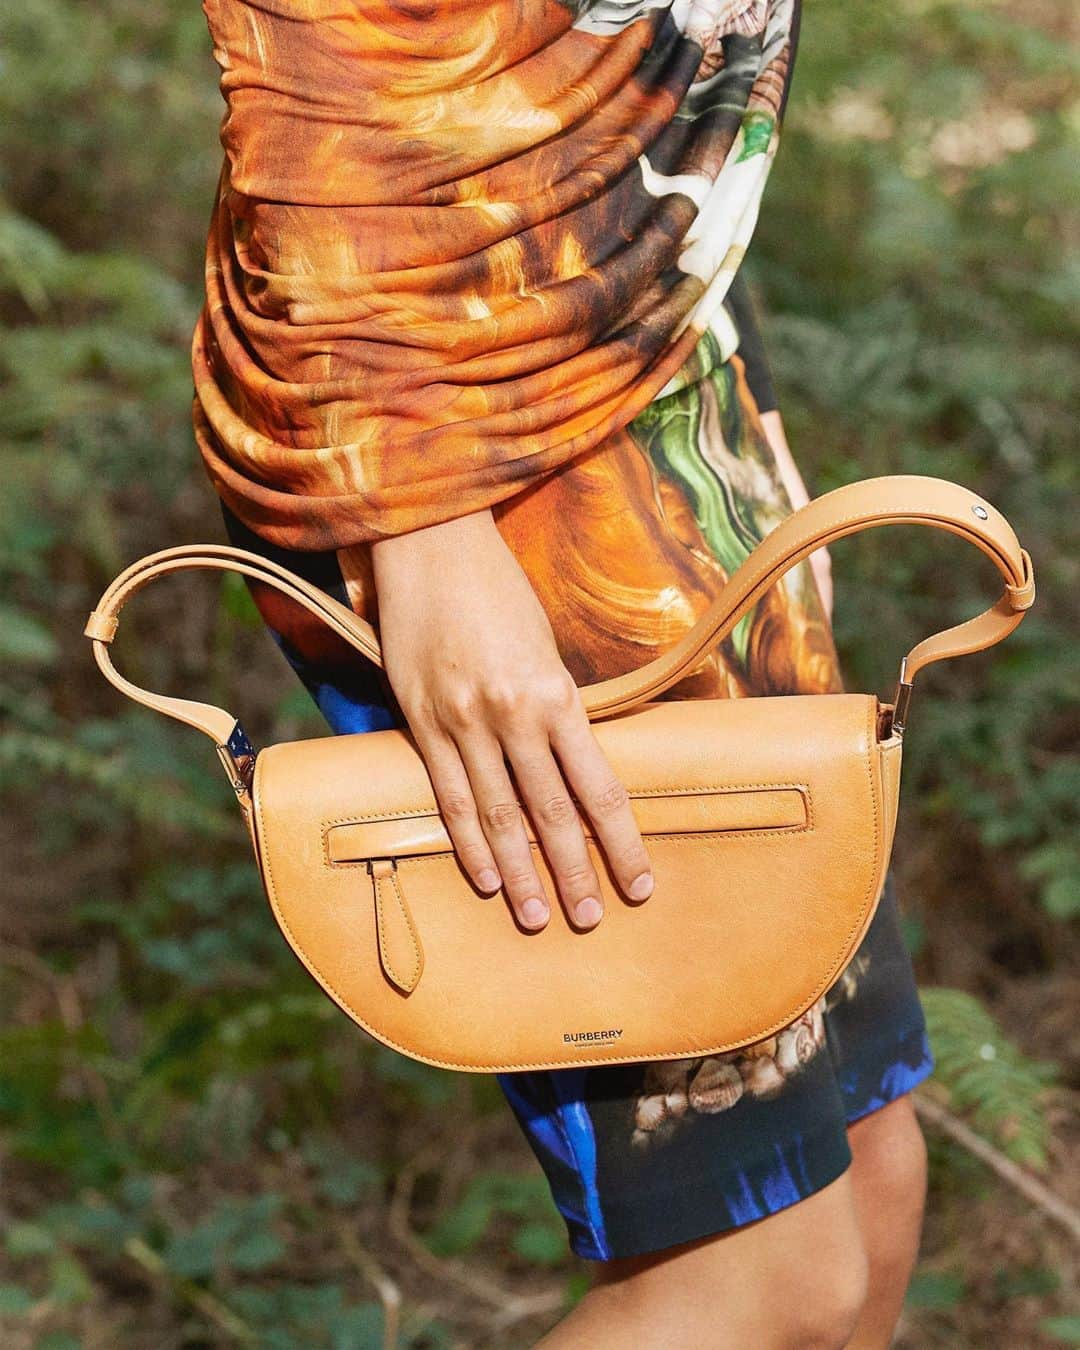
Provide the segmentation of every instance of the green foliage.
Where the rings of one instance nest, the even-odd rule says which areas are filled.
[[[909,1307],[940,1310],[955,1308],[963,1302],[967,1294],[967,1282],[961,1273],[956,1271],[918,1271],[913,1277],[907,1292],[906,1302]]]
[[[375,1303],[348,1303],[340,1285],[326,1284],[313,1287],[294,1283],[284,1283],[271,1288],[249,1288],[238,1291],[233,1301],[238,1311],[252,1327],[259,1328],[259,1344],[270,1350],[295,1350],[298,1345],[324,1347],[328,1350],[380,1350],[384,1343],[382,1309]]]
[[[989,657],[950,663],[919,678],[905,756],[904,814],[942,825],[942,838],[963,829],[1055,919],[1075,917],[1080,901],[1079,775],[1074,712],[1080,687],[1076,556],[1080,462],[1074,450],[1079,396],[1076,257],[1060,244],[1073,232],[1080,187],[1074,109],[1060,93],[1077,71],[1075,51],[1021,14],[938,1],[920,6],[817,6],[803,28],[794,91],[765,210],[747,264],[766,302],[767,334],[790,439],[814,493],[858,477],[897,472],[932,473],[970,483],[1005,509],[1035,561],[1039,598],[1022,628]],[[930,530],[875,531],[833,548],[838,604],[836,630],[853,686],[891,691],[899,656],[948,617],[975,614],[1000,587],[986,561]]]
[[[202,738],[124,703],[101,680],[79,630],[94,599],[118,568],[151,547],[220,534],[220,521],[191,439],[189,341],[200,298],[203,239],[218,166],[220,101],[204,18],[196,4],[27,0],[0,15],[0,443],[5,485],[0,497],[0,785],[12,897],[0,987],[0,1122],[8,1164],[0,1317],[41,1350],[129,1340],[365,1350],[383,1344],[382,1310],[337,1234],[340,1219],[397,1272],[383,1219],[401,1168],[413,1154],[504,1108],[493,1080],[445,1075],[369,1044],[313,986],[281,940],[261,894],[231,793]],[[1080,171],[1068,87],[1076,68],[1057,0],[1037,12],[940,0],[883,7],[834,0],[806,7],[793,98],[747,270],[758,291],[789,438],[814,494],[857,477],[904,470],[957,478],[1002,504],[1034,557],[1037,607],[1001,649],[921,676],[905,756],[902,826],[924,845],[903,859],[916,894],[961,857],[955,905],[982,904],[984,876],[1008,899],[1011,928],[1032,938],[1037,979],[1061,972],[1080,905],[1077,756],[1076,321],[1080,272],[1066,251]],[[212,590],[185,577],[126,611],[116,664],[139,683],[239,706],[257,741],[319,732],[323,726],[265,638],[245,586],[231,577]],[[852,686],[890,691],[899,655],[925,634],[983,607],[998,585],[989,564],[932,531],[875,531],[835,547],[836,630]],[[1047,1156],[1046,1066],[1028,1062],[969,993],[925,991],[941,1087],[987,1139],[1030,1166]],[[566,1271],[563,1230],[539,1175],[515,1172],[521,1148],[508,1123],[500,1152],[463,1177],[442,1177],[427,1243],[444,1256]],[[1030,1337],[1080,1345],[1076,1319],[1060,1312],[1055,1270],[1036,1264],[1003,1267],[985,1292],[945,1253],[915,1279],[912,1313],[957,1319],[979,1297],[1037,1304]],[[406,1284],[401,1345],[432,1348],[464,1340],[424,1311],[436,1295]],[[963,1183],[934,1203],[968,1203],[968,1161],[932,1138],[943,1175]],[[931,908],[908,920],[921,958],[943,959]],[[984,991],[1004,981],[987,923],[980,969]]]
[[[971,995],[958,989],[928,988],[921,992],[936,1063],[935,1081],[946,1088],[955,1107],[971,1113],[972,1124],[1013,1159],[1041,1169],[1046,1166],[1047,1126],[1043,1100],[1046,1087],[1055,1078],[1055,1066],[1034,1061],[1020,1052],[1003,1034],[987,1010]]]
[[[565,1230],[552,1204],[545,1179],[540,1176],[481,1171],[472,1177],[458,1202],[445,1212],[425,1237],[429,1247],[439,1255],[462,1255],[476,1248],[502,1216],[510,1220],[509,1243],[511,1249],[530,1264],[556,1266],[565,1259]]]
[[[1058,1289],[1062,1282],[1060,1274],[1045,1267],[1023,1267],[1013,1270],[997,1270],[995,1279],[998,1295],[1002,1300],[1016,1297],[1048,1295]]]
[[[1044,1319],[1040,1326],[1043,1333],[1052,1338],[1061,1345],[1074,1346],[1080,1345],[1080,1314],[1073,1314]]]
[[[226,1198],[218,1201],[213,1210],[190,1229],[171,1236],[162,1253],[167,1268],[178,1276],[204,1279],[222,1268],[258,1272],[280,1260],[285,1250],[282,1239],[270,1224],[281,1208],[282,1196],[271,1193],[264,1193],[254,1198]]]
[[[337,1135],[330,1133],[319,1135],[313,1133],[306,1135],[301,1145],[301,1155],[316,1177],[314,1188],[317,1196],[334,1206],[348,1209],[376,1194],[382,1179],[381,1171],[367,1159],[359,1158],[352,1154]]]

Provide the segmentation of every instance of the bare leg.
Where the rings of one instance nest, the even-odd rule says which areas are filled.
[[[679,1344],[703,1350],[840,1350],[848,1344],[860,1317],[867,1290],[867,1259],[864,1251],[850,1171],[819,1192],[780,1213],[727,1234],[676,1247],[645,1257],[603,1263],[597,1270],[597,1282],[572,1312],[538,1344],[545,1350],[626,1350],[667,1350]]]
[[[917,1258],[926,1191],[926,1149],[910,1097],[903,1097],[853,1125],[848,1132],[854,1158],[850,1172],[859,1225],[869,1262],[869,1294],[847,1350],[882,1350],[889,1345],[900,1314],[905,1294]]]
[[[890,1343],[918,1251],[926,1184],[925,1147],[910,1098],[905,1097],[859,1121],[848,1131],[854,1159],[849,1171],[832,1185],[787,1210],[735,1232],[670,1249],[650,1256],[606,1263],[596,1268],[596,1284],[571,1314],[539,1343],[543,1350],[606,1350],[631,1344],[638,1350],[661,1350],[682,1342],[704,1350],[814,1350],[815,1346],[851,1350],[884,1350]]]

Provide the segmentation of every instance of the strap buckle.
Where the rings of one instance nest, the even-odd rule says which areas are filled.
[[[902,737],[907,727],[910,704],[913,690],[913,683],[905,678],[906,674],[907,658],[905,657],[901,662],[898,680],[894,697],[894,709],[892,719],[892,731]]]
[[[215,746],[220,761],[238,798],[243,799],[250,797],[254,775],[256,752],[241,723],[237,721],[226,743]]]

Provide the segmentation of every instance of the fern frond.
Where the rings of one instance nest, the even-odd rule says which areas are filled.
[[[1044,1098],[1047,1085],[1056,1077],[1057,1066],[1028,1058],[1007,1038],[985,1007],[968,992],[947,988],[927,988],[920,991],[936,1062],[935,1081],[947,1091],[952,1105],[970,1115],[971,1124],[1014,1160],[1041,1170],[1045,1169],[1048,1132]]]

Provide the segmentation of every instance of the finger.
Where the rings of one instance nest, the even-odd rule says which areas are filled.
[[[543,927],[550,919],[550,905],[535,865],[519,802],[505,762],[501,745],[491,732],[479,727],[457,733],[456,743],[467,773],[482,829],[494,855],[508,899],[520,923],[531,930]]]
[[[651,863],[632,809],[628,791],[616,774],[593,733],[588,719],[582,711],[563,714],[552,724],[549,735],[566,779],[590,821],[617,883],[628,899],[644,901],[654,890]]]
[[[522,797],[538,833],[562,902],[571,921],[580,928],[595,928],[603,913],[600,883],[588,850],[579,812],[552,752],[546,731],[538,734],[507,736],[504,743],[515,780],[522,788]]]
[[[476,803],[464,764],[452,739],[439,730],[425,729],[414,735],[432,781],[439,808],[459,861],[478,889],[490,894],[498,890],[502,883],[495,858],[481,826]]]

